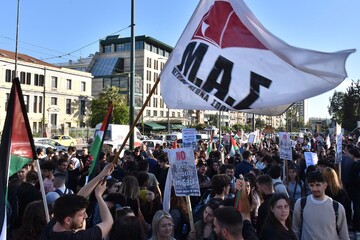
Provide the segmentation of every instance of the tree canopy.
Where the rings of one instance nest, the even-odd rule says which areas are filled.
[[[126,103],[126,95],[120,94],[119,92],[119,88],[115,86],[106,88],[100,93],[98,97],[93,99],[91,103],[90,110],[91,110],[90,117],[91,126],[94,127],[99,123],[102,123],[105,117],[108,110],[108,107],[111,101],[113,104],[113,109],[112,122],[110,123],[117,124],[129,124],[129,108]]]
[[[328,107],[328,111],[332,118],[332,120],[342,125],[342,127],[348,131],[351,131],[355,129],[358,123],[356,122],[360,120],[360,80],[356,81],[358,82],[353,81],[347,89],[345,93],[341,92],[334,91],[333,96],[329,99],[330,103]]]

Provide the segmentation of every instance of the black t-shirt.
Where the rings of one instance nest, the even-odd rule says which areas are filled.
[[[48,225],[47,225],[39,238],[39,240],[49,240],[47,239],[56,240],[102,240],[102,233],[101,229],[97,226],[95,226],[85,230],[80,230],[76,232],[72,231],[57,232],[53,232],[53,228],[56,222],[54,220],[50,221]]]

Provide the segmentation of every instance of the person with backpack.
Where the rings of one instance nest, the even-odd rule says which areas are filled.
[[[342,205],[331,198],[325,195],[325,192],[327,185],[325,178],[322,173],[316,171],[311,173],[306,177],[312,194],[306,197],[298,199],[295,204],[293,214],[293,230],[298,239],[306,240],[309,239],[325,239],[330,240],[349,239],[345,210]]]
[[[67,188],[65,185],[66,179],[66,175],[67,174],[58,172],[54,174],[54,178],[53,182],[55,190],[46,194],[46,199],[48,204],[50,204],[54,203],[57,199],[63,195],[72,194],[74,194],[72,190]]]
[[[267,173],[272,179],[273,184],[275,193],[281,193],[289,197],[286,187],[282,181],[281,178],[281,174],[282,170],[281,166],[277,164],[273,164],[270,168]]]

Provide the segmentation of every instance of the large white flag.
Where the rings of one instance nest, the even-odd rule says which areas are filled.
[[[284,112],[292,103],[321,94],[338,86],[346,78],[345,61],[349,54],[356,50],[348,50],[332,53],[327,53],[292,47],[267,31],[251,12],[242,0],[201,0],[166,64],[160,76],[161,92],[167,106],[171,108],[206,110],[238,110],[246,112],[269,115],[278,115]]]

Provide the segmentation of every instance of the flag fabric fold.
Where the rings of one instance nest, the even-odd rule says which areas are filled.
[[[17,172],[25,165],[31,163],[36,157],[35,148],[26,109],[20,84],[19,79],[15,77],[8,100],[7,113],[1,138],[0,155],[0,219],[1,239],[6,239],[7,234],[6,232],[7,218],[6,214],[7,194],[8,178]]]
[[[114,105],[110,104],[108,111],[104,120],[102,124],[100,129],[96,132],[96,135],[93,143],[90,149],[90,152],[93,157],[93,160],[89,169],[89,173],[88,176],[89,178],[93,177],[91,176],[95,167],[95,166],[99,159],[100,154],[104,140],[105,135],[108,128],[108,126],[112,118],[113,106]]]
[[[338,86],[346,77],[345,63],[347,58],[354,50],[348,50],[330,53],[315,51],[294,47],[289,45],[269,32],[256,18],[242,0],[201,0],[185,29],[160,75],[162,96],[168,108],[183,109],[237,111],[269,115],[278,115],[284,112],[292,103],[324,93]]]
[[[230,157],[234,156],[238,151],[239,148],[235,140],[231,135],[230,137],[230,146],[231,144],[230,149]]]

